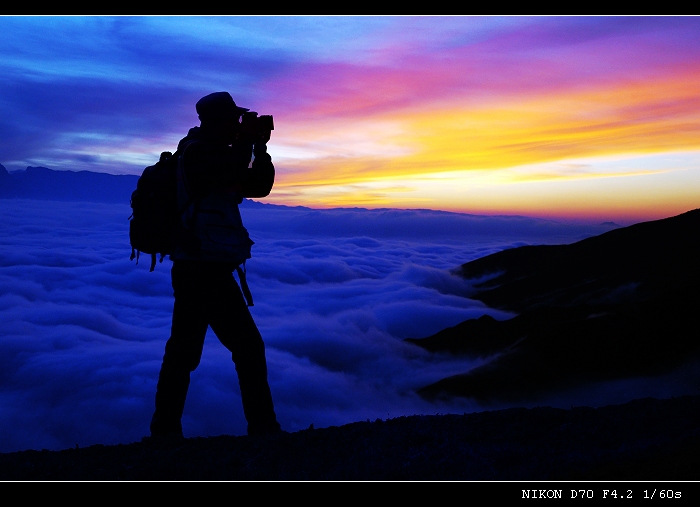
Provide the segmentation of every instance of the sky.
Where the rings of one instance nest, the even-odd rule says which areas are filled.
[[[240,106],[274,116],[276,126],[268,146],[277,170],[276,185],[267,202],[321,208],[352,207],[444,210],[487,215],[519,215],[627,223],[670,216],[698,207],[700,200],[700,17],[400,17],[0,17],[0,162],[11,171],[33,166],[137,175],[163,151],[173,149],[189,128],[198,124],[194,103],[213,91],[229,91]]]
[[[429,402],[417,397],[415,390],[452,374],[463,373],[491,359],[429,353],[402,340],[411,337],[425,337],[468,319],[488,314],[500,320],[513,316],[471,299],[472,283],[452,274],[460,264],[506,248],[527,244],[566,243],[606,231],[608,227],[520,217],[488,217],[423,210],[315,209],[259,205],[240,208],[255,245],[246,270],[256,305],[250,309],[265,341],[269,380],[278,418],[285,431],[420,414],[466,413],[510,406],[497,403],[479,404],[469,399]],[[128,204],[112,204],[0,199],[0,351],[0,452],[136,442],[148,434],[158,374],[170,328],[173,302],[169,260],[149,272],[148,258],[137,264],[129,260]],[[232,357],[209,330],[201,363],[193,375],[182,422],[185,437],[246,434],[246,427]],[[662,397],[697,393],[698,369],[688,368],[663,377],[606,382],[517,401],[516,406],[600,406],[649,396]]]

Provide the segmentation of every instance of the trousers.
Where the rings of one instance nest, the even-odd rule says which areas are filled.
[[[274,433],[281,430],[274,411],[272,398],[267,378],[267,367],[263,340],[233,276],[233,266],[223,263],[174,260],[171,272],[175,300],[174,305],[171,335],[167,342],[157,385],[155,401],[155,410],[150,426],[151,436],[170,435],[182,435],[181,419],[190,382],[190,375],[200,363],[206,332],[210,326],[220,341],[231,353],[238,377],[244,413],[247,421],[249,435]]]

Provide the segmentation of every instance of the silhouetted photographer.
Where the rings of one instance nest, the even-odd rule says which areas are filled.
[[[266,147],[273,125],[271,116],[259,116],[247,109],[238,107],[227,92],[217,92],[204,97],[195,104],[202,126],[192,128],[178,146],[177,189],[178,220],[172,254],[172,282],[175,298],[171,334],[167,343],[157,386],[155,410],[150,426],[151,436],[182,436],[181,419],[192,372],[200,363],[206,331],[209,326],[231,354],[238,376],[243,407],[250,436],[280,432],[267,379],[267,368],[263,341],[248,308],[253,302],[245,278],[245,262],[249,257],[252,243],[242,222],[238,206],[244,197],[266,197],[272,189],[275,171]],[[234,278],[233,271],[238,272],[244,295]]]

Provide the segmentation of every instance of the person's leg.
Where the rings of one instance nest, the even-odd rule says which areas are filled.
[[[200,285],[195,272],[186,265],[181,265],[176,262],[172,270],[172,279],[175,296],[171,334],[166,346],[158,381],[155,402],[156,408],[150,426],[151,436],[182,435],[181,419],[190,381],[190,373],[195,370],[200,361],[205,336],[208,325]]]
[[[232,354],[238,376],[244,412],[248,425],[248,435],[254,435],[275,433],[281,430],[274,411],[272,398],[267,378],[267,367],[263,340],[246,304],[232,273],[218,275],[216,286],[218,296],[215,301],[211,301],[210,312],[210,322],[212,329],[223,344]]]

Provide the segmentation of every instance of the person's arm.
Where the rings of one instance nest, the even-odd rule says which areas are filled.
[[[213,145],[205,142],[195,142],[190,145],[185,152],[185,163],[186,175],[190,189],[196,195],[204,195],[212,189],[223,189],[235,192],[245,197],[259,198],[268,196],[274,183],[275,170],[265,144],[257,143],[252,151],[250,145],[230,147]],[[252,166],[248,167],[251,156],[251,150],[255,155]],[[247,151],[247,160],[244,156]]]

